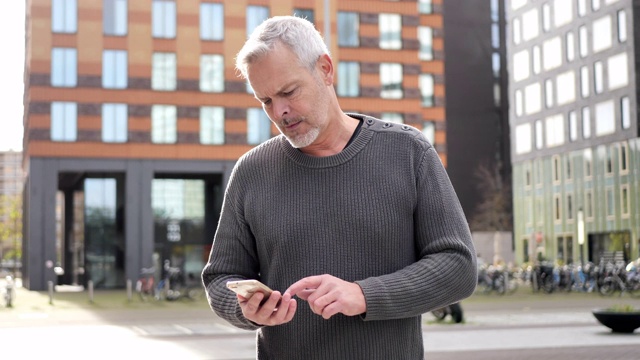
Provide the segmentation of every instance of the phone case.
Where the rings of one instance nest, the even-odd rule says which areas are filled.
[[[272,290],[268,287],[257,280],[242,280],[240,281],[231,281],[226,284],[229,289],[242,296],[246,298],[250,298],[255,292],[261,292],[265,294],[265,299],[270,296]]]

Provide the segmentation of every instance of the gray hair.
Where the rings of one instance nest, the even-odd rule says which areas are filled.
[[[307,20],[299,17],[291,16],[277,16],[266,20],[256,28],[236,56],[236,68],[240,71],[242,78],[248,79],[247,70],[248,66],[270,52],[276,44],[280,43],[286,46],[296,54],[302,66],[312,71],[319,57],[330,53],[321,35],[315,28],[313,24]]]

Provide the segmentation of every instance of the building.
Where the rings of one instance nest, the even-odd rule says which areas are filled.
[[[507,87],[508,79],[506,64],[504,0],[479,1],[457,0],[446,0],[444,4],[444,30],[446,61],[445,72],[446,94],[446,124],[448,164],[447,170],[458,195],[464,211],[474,231],[511,231],[511,221],[504,221],[510,225],[501,227],[487,216],[481,220],[483,210],[480,206],[490,189],[483,189],[477,178],[479,168],[483,167],[495,173],[502,183],[509,184],[511,180],[511,169]],[[506,188],[505,195],[510,204],[510,193]],[[510,208],[504,211],[511,213]]]
[[[4,269],[9,270],[18,271],[20,261],[19,257],[19,251],[22,240],[21,231],[21,210],[23,182],[22,159],[22,152],[16,151],[2,151],[0,154],[0,261],[0,271]]]
[[[627,261],[638,258],[640,235],[640,145],[637,107],[638,89],[637,84],[638,20],[636,2],[629,0],[557,0],[549,1],[511,0],[507,9],[507,43],[510,79],[509,89],[512,148],[514,203],[514,234],[517,258],[519,262],[544,259],[562,263],[599,262],[612,253],[617,253]]]
[[[139,277],[141,268],[154,266],[159,270],[164,259],[181,269],[183,274],[198,275],[207,259],[220,208],[224,188],[235,161],[246,151],[277,133],[234,68],[234,57],[248,35],[262,20],[274,15],[297,14],[312,20],[320,31],[324,32],[336,66],[338,95],[345,110],[372,114],[388,121],[403,122],[424,131],[447,163],[445,128],[442,19],[442,6],[439,0],[402,1],[318,0],[238,0],[231,1],[201,0],[27,0],[26,8],[25,113],[24,167],[26,176],[24,213],[23,274],[25,287],[43,291],[49,281],[67,284],[92,282],[96,288],[120,288]],[[63,275],[56,276],[55,267],[65,270]]]

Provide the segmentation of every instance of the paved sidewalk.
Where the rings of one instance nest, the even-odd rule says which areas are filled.
[[[124,291],[96,291],[93,304],[89,301],[87,292],[54,293],[53,304],[49,304],[48,293],[18,289],[15,307],[7,310],[0,301],[0,338],[3,344],[13,344],[3,348],[2,357],[68,359],[102,359],[125,358],[139,354],[160,359],[177,357],[181,359],[246,360],[255,358],[255,333],[234,328],[214,316],[205,301],[151,302],[144,303],[134,297],[130,302]],[[626,297],[605,298],[595,294],[531,294],[524,290],[510,297],[476,295],[462,303],[466,321],[462,324],[438,324],[430,314],[424,314],[424,339],[427,359],[446,360],[471,358],[475,360],[538,359],[609,359],[640,360],[640,331],[630,334],[613,334],[591,315],[591,309],[619,304],[631,304],[640,308],[640,300]]]

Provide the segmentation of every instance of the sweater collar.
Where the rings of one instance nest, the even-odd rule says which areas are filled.
[[[359,153],[364,148],[371,138],[373,133],[367,129],[372,123],[371,118],[364,115],[351,113],[347,113],[348,116],[362,121],[362,128],[355,136],[350,144],[338,154],[324,157],[316,157],[305,154],[292,146],[283,134],[279,136],[279,142],[282,149],[288,158],[300,166],[312,168],[325,168],[337,166],[345,163],[349,161]]]

